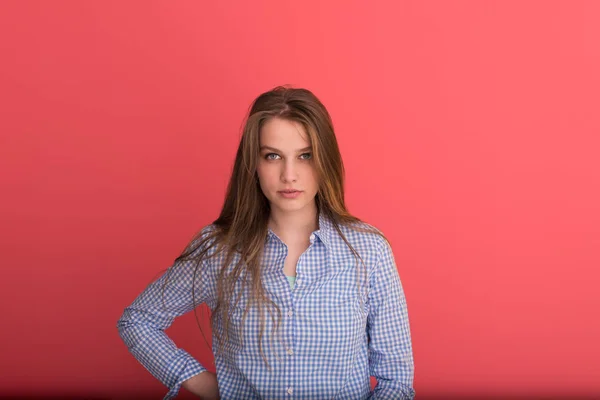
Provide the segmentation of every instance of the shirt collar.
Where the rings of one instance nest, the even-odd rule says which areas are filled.
[[[330,248],[331,239],[333,235],[334,229],[335,229],[331,220],[322,212],[320,211],[318,221],[319,219],[319,228],[312,233],[322,241],[327,248]],[[270,240],[277,236],[269,227],[268,230],[266,241]]]

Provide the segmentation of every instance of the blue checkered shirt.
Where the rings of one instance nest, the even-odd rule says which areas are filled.
[[[282,270],[288,249],[270,228],[265,243],[263,262],[263,285],[267,294],[281,309],[282,317],[279,340],[271,334],[274,325],[269,313],[265,313],[266,324],[262,343],[270,368],[263,362],[258,345],[259,320],[257,310],[250,308],[243,329],[237,332],[241,325],[243,312],[250,293],[240,284],[241,301],[231,310],[230,337],[215,362],[219,391],[222,399],[413,399],[415,392],[413,388],[414,364],[406,300],[390,246],[377,234],[356,232],[341,226],[343,234],[366,262],[367,276],[357,274],[355,257],[326,216],[319,214],[319,229],[310,234],[310,246],[299,258],[296,269],[297,279],[292,290]],[[193,261],[174,262],[164,293],[164,308],[161,295],[165,274],[154,281],[125,309],[117,324],[120,336],[133,356],[156,378],[169,388],[164,400],[176,397],[184,381],[206,370],[198,361],[172,341],[164,331],[172,324],[175,318],[189,312],[205,301],[212,311],[216,305],[216,277],[222,255],[202,263],[202,272],[195,277],[195,303],[192,298]],[[377,378],[377,385],[371,391],[370,376]],[[209,224],[202,231],[202,235],[215,227]],[[217,342],[213,335],[213,353],[217,351]],[[216,323],[213,329],[221,329],[221,323]],[[363,291],[358,291],[361,278]]]

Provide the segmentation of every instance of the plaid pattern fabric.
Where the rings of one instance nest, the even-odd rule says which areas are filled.
[[[230,339],[218,350],[217,340],[213,339],[213,352],[223,350],[215,362],[221,399],[413,399],[415,394],[413,387],[414,365],[406,300],[390,246],[377,234],[356,232],[346,227],[340,227],[343,233],[367,265],[365,270],[326,217],[319,214],[319,228],[310,235],[310,245],[297,262],[295,284],[293,289],[282,271],[288,248],[270,228],[266,238],[262,266],[263,286],[267,294],[281,309],[281,324],[277,336],[273,331],[275,326],[268,311],[263,314],[266,322],[261,347],[269,365],[264,364],[259,348],[259,316],[255,307],[250,307],[244,325],[241,320],[251,292],[240,281],[236,289],[241,301],[230,311]],[[205,301],[212,311],[216,305],[216,276],[221,260],[219,256],[204,263],[196,278],[194,289],[195,303],[192,297],[193,261],[174,262],[164,293],[164,307],[161,295],[166,273],[151,283],[124,311],[117,324],[120,336],[133,356],[156,378],[169,388],[164,400],[176,397],[183,382],[206,369],[186,351],[177,347],[164,331],[179,317]],[[370,376],[376,376],[378,383],[374,390],[370,388]],[[210,224],[202,230],[203,234],[212,229]],[[218,321],[212,329],[223,329]]]

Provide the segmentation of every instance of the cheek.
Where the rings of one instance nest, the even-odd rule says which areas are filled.
[[[266,173],[266,169],[263,163],[259,162],[256,168],[257,174],[259,177],[260,178],[264,177]]]
[[[272,179],[273,181],[274,172],[273,168],[268,168],[268,166],[263,166],[265,165],[260,166],[260,164],[257,168],[257,173],[261,186],[264,187],[271,185]]]
[[[312,182],[315,187],[319,186],[318,185],[318,175],[316,170],[313,166],[309,171],[307,175]]]

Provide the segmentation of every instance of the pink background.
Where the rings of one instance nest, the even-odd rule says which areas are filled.
[[[159,399],[167,390],[133,359],[118,336],[115,324],[125,306],[181,252],[193,234],[218,215],[237,146],[244,114],[254,97],[280,83],[308,88],[318,95],[331,112],[347,171],[347,203],[352,213],[382,229],[390,237],[407,298],[414,348],[416,397],[484,395],[591,395],[600,393],[600,294],[600,4],[594,1],[295,1],[6,1],[0,3],[0,76],[1,292],[0,393],[84,394],[116,398],[142,392]],[[178,319],[168,332],[175,342],[215,370],[192,313]]]

